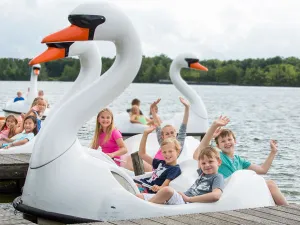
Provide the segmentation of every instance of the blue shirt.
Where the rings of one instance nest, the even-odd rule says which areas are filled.
[[[239,170],[246,169],[251,165],[251,163],[245,159],[244,159],[237,155],[234,155],[233,159],[228,156],[222,152],[220,153],[220,157],[222,161],[222,163],[217,171],[221,174],[226,178],[232,175],[235,171]]]
[[[25,99],[22,97],[17,97],[14,99],[14,102],[20,101]]]
[[[178,164],[174,166],[170,165],[167,165],[165,161],[163,160],[153,159],[152,165],[154,170],[150,178],[141,179],[141,181],[148,184],[152,186],[155,185],[161,186],[164,182],[167,179],[172,180],[179,176],[181,174],[181,170]]]

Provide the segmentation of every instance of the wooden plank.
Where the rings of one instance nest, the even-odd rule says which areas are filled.
[[[295,225],[299,225],[299,222],[297,221],[286,218],[284,218],[280,216],[272,215],[268,213],[263,212],[263,209],[262,211],[250,209],[243,209],[238,211],[240,211],[240,212],[251,215],[257,217],[261,219],[261,218],[272,221],[273,222],[278,222],[282,224],[288,224]],[[261,209],[263,208],[259,208],[257,209]]]
[[[16,165],[0,165],[0,180],[8,180],[21,179],[25,179],[27,174],[27,172],[29,165],[22,164],[18,165],[14,164]]]
[[[135,152],[131,154],[132,162],[134,170],[135,176],[141,175],[145,173],[144,168],[143,160],[139,157],[138,152]]]
[[[276,225],[282,225],[282,223],[273,221],[255,216],[243,213],[244,212],[236,211],[225,211],[220,213],[231,216],[248,220],[252,221],[258,224],[262,224],[271,225],[275,224]]]
[[[9,155],[0,154],[0,166],[5,165],[21,164],[23,164],[25,163],[21,161],[16,159],[10,158]]]
[[[300,219],[300,208],[291,208],[284,206],[278,206],[276,207],[266,207],[271,209],[288,213],[295,215],[297,215]]]
[[[190,214],[185,216],[191,217],[198,220],[208,222],[214,224],[220,224],[220,225],[224,224],[228,224],[228,221],[223,220],[223,218],[221,217],[212,217],[207,214],[203,214],[205,213],[201,214]],[[233,224],[241,224],[239,223],[234,222],[234,220],[230,220],[230,223]]]
[[[208,215],[208,216],[216,218],[221,219],[228,222],[238,224],[249,225],[253,225],[254,223],[257,224],[257,223],[252,221],[241,218],[236,217],[227,215],[228,214],[223,214],[219,212],[213,212],[211,213],[206,213],[203,215]]]
[[[205,218],[202,219],[204,220],[199,220],[192,217],[190,217],[186,215],[181,215],[177,216],[173,216],[167,217],[176,221],[178,221],[184,223],[193,225],[196,224],[198,225],[199,223],[204,222],[206,223],[204,224],[216,224],[218,223],[214,223],[209,220],[208,220]]]
[[[16,160],[21,161],[21,162],[29,164],[30,159],[31,155],[32,154],[8,154],[10,155],[6,155],[6,157]]]
[[[186,225],[186,223],[181,222],[173,220],[173,219],[166,217],[156,217],[154,218],[150,218],[150,220],[151,220],[158,223],[166,225]]]
[[[121,221],[110,221],[111,224],[118,225],[135,225],[137,224],[129,220],[123,220]]]
[[[290,213],[288,213],[272,209],[273,208],[258,208],[256,209],[252,209],[255,211],[261,212],[269,214],[273,216],[277,216],[283,218],[289,219],[291,220],[298,221],[298,224],[300,224],[300,217],[292,214]]]
[[[144,225],[153,225],[162,224],[160,223],[159,222],[148,219],[133,219],[135,220],[130,220],[133,222],[137,224]]]

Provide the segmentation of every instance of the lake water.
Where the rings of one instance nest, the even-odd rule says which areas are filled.
[[[300,176],[299,172],[300,144],[299,138],[300,130],[300,88],[264,87],[218,86],[199,86],[193,85],[192,87],[202,98],[207,108],[210,123],[221,114],[229,116],[232,122],[227,126],[235,132],[237,140],[236,153],[246,158],[253,163],[259,164],[263,163],[270,151],[269,140],[274,139],[278,140],[279,151],[273,163],[271,168],[265,178],[274,180],[278,185],[289,201],[300,204]],[[125,109],[129,107],[132,99],[138,97],[141,101],[141,110],[148,114],[150,103],[159,98],[163,99],[159,105],[159,113],[162,119],[166,119],[171,118],[174,113],[183,111],[183,107],[177,98],[182,95],[173,85],[151,84],[131,84],[116,100],[109,105],[114,113],[124,112]],[[71,86],[72,82],[38,82],[38,88],[44,90],[46,97],[52,106]],[[8,100],[14,98],[19,90],[25,93],[30,82],[0,82],[0,115],[3,113],[2,108]],[[91,140],[95,124],[95,117],[93,117],[82,126],[78,133],[78,137],[84,145],[87,145]]]

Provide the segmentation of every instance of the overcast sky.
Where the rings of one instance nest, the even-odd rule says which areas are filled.
[[[138,32],[142,41],[143,55],[152,56],[163,53],[173,58],[178,54],[184,52],[192,52],[196,54],[202,59],[229,59],[262,58],[278,56],[286,57],[293,56],[300,57],[300,1],[294,0],[204,0],[109,0],[120,7],[130,17]],[[67,18],[69,14],[78,4],[91,1],[79,0],[0,0],[0,57],[31,58],[39,54],[47,48],[40,42],[43,37],[69,25]],[[110,57],[114,56],[115,50],[112,43],[102,43],[98,45],[103,56]]]

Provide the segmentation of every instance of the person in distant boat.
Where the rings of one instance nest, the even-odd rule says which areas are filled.
[[[140,100],[136,98],[132,100],[131,105],[133,107],[134,106],[138,106],[139,109],[140,107]],[[130,108],[130,109],[125,110],[129,113],[131,113],[132,108]],[[140,109],[139,112],[140,110],[140,115],[143,115],[142,111]]]
[[[47,103],[45,99],[41,97],[36,97],[33,102],[31,106],[31,108],[27,114],[23,115],[24,118],[30,116],[35,116],[37,119],[37,130],[39,131],[41,128],[41,120],[46,109],[47,105]]]
[[[175,191],[172,187],[167,186],[160,189],[156,194],[151,196],[146,196],[149,198],[149,202],[160,204],[174,205],[178,205],[197,202],[202,203],[208,203],[215,202],[219,200],[222,194],[224,187],[224,180],[223,175],[218,173],[218,169],[222,162],[221,161],[219,151],[212,147],[206,147],[200,151],[198,158],[198,168],[197,172],[199,176],[192,186],[186,191],[184,193]]]
[[[26,144],[28,141],[32,140],[37,133],[38,133],[37,126],[37,122],[36,117],[32,116],[29,116],[24,119],[24,123],[23,124],[24,130],[23,132],[18,134],[7,140],[7,143],[2,144],[1,148],[8,149],[8,148],[22,145]]]
[[[17,94],[17,96],[14,100],[14,102],[21,101],[25,99],[22,97],[22,92],[18,91]]]
[[[155,128],[155,126],[149,126],[144,132],[140,144],[139,151],[138,153],[142,160],[153,166],[152,175],[148,178],[141,179],[139,180],[135,180],[138,184],[139,189],[142,194],[137,194],[136,196],[142,199],[147,200],[153,196],[153,192],[154,194],[163,188],[169,185],[169,183],[181,174],[181,169],[177,162],[177,159],[180,152],[181,147],[179,142],[175,138],[171,138],[165,139],[162,143],[162,148],[163,160],[159,160],[154,158],[147,154],[146,149],[146,144],[148,136]]]
[[[235,171],[245,169],[253,170],[258,174],[266,174],[271,166],[272,163],[278,150],[276,141],[272,140],[270,141],[270,145],[271,151],[269,155],[263,164],[259,165],[253,164],[234,153],[235,151],[236,139],[234,134],[231,130],[227,129],[219,129],[221,128],[229,123],[230,120],[225,116],[221,116],[216,120],[214,121],[201,141],[200,144],[193,154],[193,158],[196,160],[198,159],[202,148],[209,146],[211,139],[215,136],[216,145],[221,151],[220,155],[222,162],[220,166],[218,171],[226,178],[232,175]],[[266,183],[276,204],[279,205],[288,205],[287,201],[273,180],[267,180]]]
[[[113,114],[111,110],[107,108],[103,108],[98,114],[96,120],[96,125],[93,140],[90,147],[96,150],[100,147],[102,148],[102,152],[103,152],[111,158],[114,159],[116,164],[120,166],[120,156],[121,156],[127,153],[127,149],[120,131],[114,127],[114,123]]]
[[[44,99],[47,103],[47,108],[51,107],[50,106],[47,99],[46,99],[44,95],[44,91],[43,90],[39,90],[38,93],[38,97],[44,98]]]
[[[150,108],[149,119],[151,120],[150,123],[147,124],[151,125],[155,125],[155,123],[152,113],[153,109],[155,111],[157,119],[159,122],[160,125],[162,122],[158,114],[158,107],[159,106],[155,105],[153,107],[151,103]]]
[[[189,113],[190,103],[186,100],[184,98],[180,97],[180,102],[184,105],[185,109],[183,118],[182,123],[179,129],[178,136],[176,130],[175,126],[169,125],[165,125],[162,129],[160,125],[161,125],[160,119],[157,115],[155,108],[156,108],[161,99],[159,99],[153,103],[152,103],[151,107],[151,111],[153,116],[154,122],[157,125],[156,130],[157,139],[160,145],[164,139],[171,137],[175,138],[180,142],[181,146],[181,152],[183,148],[186,136],[187,122],[188,124]],[[163,157],[161,151],[161,149],[159,149],[154,157],[154,158],[158,159],[162,159]]]
[[[140,114],[140,110],[138,106],[137,105],[133,105],[130,113],[130,122],[132,123],[136,123],[146,125],[152,121],[146,117],[145,116]]]
[[[13,115],[8,115],[5,120],[5,123],[1,126],[0,131],[0,146],[4,143],[6,143],[11,138],[15,135],[23,131],[23,122],[22,124],[19,128],[18,123],[18,122],[17,118]]]

